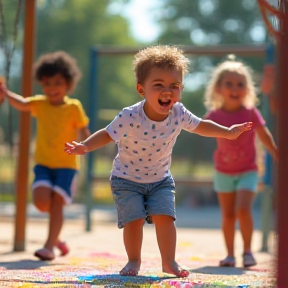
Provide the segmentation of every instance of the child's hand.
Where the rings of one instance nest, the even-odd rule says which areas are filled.
[[[0,105],[3,102],[6,96],[7,92],[7,87],[6,89],[4,78],[0,76]]]
[[[68,155],[73,154],[79,155],[83,155],[87,152],[87,148],[83,143],[75,142],[77,141],[73,141],[70,143],[65,143],[65,151]]]
[[[277,148],[275,148],[271,153],[271,155],[274,161],[277,163],[279,162],[279,152]]]
[[[243,132],[251,130],[253,123],[251,122],[247,122],[245,123],[233,125],[230,127],[229,128],[228,138],[229,140],[233,140],[239,137]]]

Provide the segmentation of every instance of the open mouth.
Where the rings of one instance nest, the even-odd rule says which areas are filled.
[[[230,98],[236,100],[239,98],[237,95],[230,95]]]
[[[170,105],[171,101],[172,100],[163,101],[159,99],[158,102],[160,106],[164,107],[168,107]]]
[[[51,93],[48,95],[52,98],[54,98],[58,96],[58,94],[56,93]]]

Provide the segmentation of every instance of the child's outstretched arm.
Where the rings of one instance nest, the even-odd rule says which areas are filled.
[[[91,152],[92,151],[100,148],[113,141],[111,137],[109,135],[105,128],[100,130],[99,130],[90,136],[85,140],[83,142],[79,142],[73,141],[70,143],[65,143],[65,150],[68,155],[73,154],[79,155],[83,155],[87,152]]]
[[[272,135],[269,130],[266,126],[263,126],[257,129],[256,130],[257,135],[262,143],[264,145],[271,155],[273,157],[274,161],[278,162],[279,158],[279,154],[278,149]]]
[[[6,96],[5,84],[4,79],[4,78],[0,76],[0,104],[3,102]]]
[[[79,131],[79,135],[78,139],[81,141],[85,140],[87,138],[91,135],[90,131],[88,127],[82,127],[84,128],[80,128]]]
[[[239,135],[246,131],[250,130],[252,127],[252,122],[248,122],[240,124],[233,125],[230,127],[226,127],[216,123],[216,122],[209,120],[201,120],[201,121],[198,125],[194,130],[193,132],[202,136],[220,138],[226,138],[232,140],[233,140],[239,137]]]
[[[11,91],[7,90],[6,86],[2,83],[1,85],[0,83],[0,100],[1,98],[1,94],[3,98],[4,97],[6,96],[8,99],[10,104],[15,108],[20,111],[26,112],[30,112],[31,108],[30,101],[22,96],[14,93]]]

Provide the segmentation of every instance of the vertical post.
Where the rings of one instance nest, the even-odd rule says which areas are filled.
[[[89,91],[88,110],[89,124],[90,133],[94,133],[95,129],[95,123],[97,119],[97,83],[97,72],[98,62],[97,64],[98,56],[98,52],[95,48],[91,48],[90,53],[90,68]],[[86,184],[86,225],[86,231],[91,231],[91,213],[93,201],[93,160],[94,162],[93,152],[87,154],[87,159]]]
[[[288,118],[288,97],[287,93],[288,85],[287,79],[288,71],[288,55],[287,51],[288,43],[288,0],[280,0],[280,9],[282,13],[282,18],[280,21],[280,34],[278,46],[278,102],[278,107],[279,115],[278,113],[279,145],[279,151],[280,155],[279,159],[278,184],[277,215],[278,245],[278,258],[277,281],[278,288],[288,288],[288,275],[287,271],[288,263],[288,208],[287,210],[288,196],[287,192],[288,182],[287,174],[288,168],[288,152],[287,148],[288,138],[287,128]]]
[[[25,251],[25,237],[26,215],[27,194],[28,186],[28,175],[30,128],[30,114],[26,112],[25,113],[21,112],[20,117],[19,129],[20,133],[19,140],[19,151],[16,181],[16,203],[15,226],[14,247],[14,251]],[[22,95],[25,97],[32,95],[32,69],[34,53],[34,40],[35,18],[35,12],[36,0],[25,0],[24,38],[24,42],[22,70]]]
[[[273,222],[273,213],[272,208],[274,183],[273,174],[273,160],[271,156],[268,151],[265,151],[265,173],[263,179],[264,188],[261,194],[261,216],[262,224],[261,222],[262,236],[262,243],[261,252],[268,252],[268,241],[270,232],[272,227],[275,228],[272,224]],[[270,99],[275,97],[274,91],[269,91],[262,101],[262,110],[267,126],[274,136],[275,132],[274,121],[275,115],[272,115],[276,112],[272,108],[270,104]],[[269,43],[266,49],[266,61],[265,65],[267,69],[270,65],[275,66],[275,61],[276,49],[273,43]]]

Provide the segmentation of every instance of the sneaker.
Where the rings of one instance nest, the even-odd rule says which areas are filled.
[[[255,266],[257,263],[252,253],[247,253],[243,254],[243,265],[245,268],[253,266]]]
[[[235,257],[233,256],[228,256],[219,262],[219,266],[224,267],[235,267]]]
[[[54,259],[55,258],[55,254],[50,250],[46,248],[42,248],[35,251],[34,256],[38,257],[40,260],[45,261],[49,261]]]
[[[66,243],[67,242],[64,242],[58,241],[56,245],[55,245],[60,251],[60,256],[64,256],[69,253],[69,249]]]

